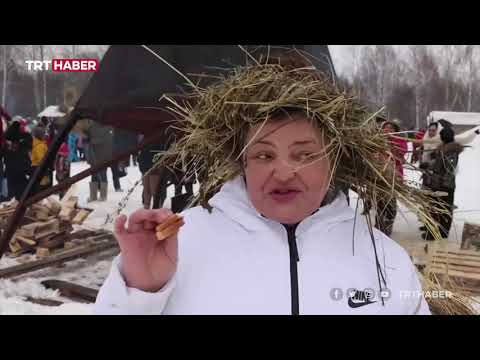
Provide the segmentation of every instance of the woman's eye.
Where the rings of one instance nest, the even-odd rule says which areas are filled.
[[[272,157],[268,154],[265,153],[261,153],[255,156],[257,157],[254,158],[261,160],[270,160]]]
[[[298,155],[299,160],[304,161],[310,159],[312,157],[312,153],[310,152],[303,152]]]

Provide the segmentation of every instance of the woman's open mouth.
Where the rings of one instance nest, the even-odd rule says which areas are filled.
[[[293,189],[276,189],[270,193],[271,196],[275,201],[283,203],[285,202],[289,202],[295,199],[300,192],[299,190]]]

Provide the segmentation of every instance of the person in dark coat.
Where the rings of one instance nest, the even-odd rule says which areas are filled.
[[[9,193],[9,197],[15,197],[16,200],[19,201],[28,184],[32,171],[30,155],[32,148],[32,138],[29,133],[22,131],[22,127],[19,121],[14,121],[7,130],[5,136],[6,141],[5,158],[5,163],[8,186]]]
[[[11,121],[11,117],[1,105],[0,108],[0,202],[4,201],[9,200],[6,175],[5,171],[4,160],[6,142],[5,137],[5,132]]]
[[[423,166],[424,172],[424,183],[427,188],[434,192],[446,194],[446,196],[438,197],[434,197],[432,200],[440,201],[445,212],[432,212],[431,217],[438,223],[440,235],[444,238],[448,238],[453,218],[454,199],[454,195],[456,187],[456,171],[459,159],[459,155],[463,152],[464,147],[454,141],[455,134],[452,128],[446,127],[441,130],[440,135],[442,143],[431,155],[433,161]],[[434,240],[433,234],[425,229],[425,233],[421,236],[428,241]]]
[[[88,143],[86,154],[87,161],[92,167],[111,159],[113,155],[113,130],[110,126],[105,126],[89,119],[83,119],[78,122],[74,132],[80,132],[86,143]],[[107,169],[105,168],[92,175],[92,179],[90,183],[90,196],[87,202],[98,201],[96,200],[107,201],[108,190]],[[100,193],[100,198],[97,197]]]
[[[145,209],[156,208],[160,208],[163,204],[166,198],[166,192],[169,180],[169,171],[163,168],[156,168],[146,175],[147,172],[150,171],[154,164],[153,160],[156,154],[165,149],[165,144],[150,144],[152,145],[147,145],[139,152],[138,161],[139,169],[142,175],[143,181],[142,203],[143,203]]]

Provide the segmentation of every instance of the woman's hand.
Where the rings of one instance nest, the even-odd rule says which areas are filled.
[[[174,274],[176,269],[178,240],[175,234],[162,241],[157,240],[155,228],[173,214],[169,209],[162,209],[150,210],[140,209],[131,214],[128,220],[128,228],[125,226],[127,222],[127,216],[121,215],[116,219],[114,227],[114,233],[120,247],[122,255],[122,272],[127,285],[126,286],[149,292],[154,292],[158,291],[171,279]]]

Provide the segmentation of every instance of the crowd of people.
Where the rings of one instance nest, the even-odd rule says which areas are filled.
[[[408,156],[408,142],[412,140],[413,146],[410,162],[417,165],[421,172],[422,188],[430,191],[431,202],[437,202],[444,211],[430,211],[430,216],[438,225],[437,229],[442,238],[448,238],[453,218],[455,188],[456,190],[456,176],[460,153],[464,151],[465,144],[456,141],[454,126],[446,120],[442,119],[437,121],[430,122],[427,129],[421,129],[416,132],[413,139],[403,135],[398,121],[385,121],[382,126],[383,130],[390,135],[390,153],[394,158],[397,180],[404,181],[404,169],[403,165],[406,161]],[[376,227],[387,235],[391,235],[397,212],[397,199],[387,196],[380,196],[377,203],[376,220]],[[433,232],[425,224],[419,228],[423,240],[431,241],[435,239]],[[480,130],[476,129],[475,134],[479,136]]]
[[[13,198],[19,201],[36,169],[40,166],[55,135],[58,130],[54,121],[43,116],[40,120],[26,119],[20,116],[11,117],[4,109],[0,107],[0,114],[2,122],[0,129],[0,188],[1,192],[0,202],[7,201]],[[33,190],[33,194],[54,185],[54,179],[58,183],[70,177],[71,164],[80,161],[86,161],[91,167],[113,158],[113,128],[101,125],[86,119],[87,126],[76,129],[70,133],[60,147],[52,164]],[[172,203],[178,208],[184,208],[188,199],[192,198],[195,179],[184,181],[184,174],[178,171],[172,172],[166,169],[154,169],[149,172],[154,164],[153,160],[156,153],[166,149],[167,143],[148,145],[138,153],[133,155],[133,166],[138,166],[142,175],[144,188],[142,198],[142,203],[145,208],[161,208],[166,199],[168,186],[175,185],[175,197]],[[108,167],[93,174],[89,185],[90,191],[87,201],[108,201]],[[120,179],[127,175],[127,171],[130,161],[120,161],[110,166],[113,188],[117,192],[123,192]],[[59,193],[60,199],[66,192],[65,190]],[[187,194],[182,194],[183,185],[186,189]]]
[[[1,124],[0,129],[0,201],[7,201],[13,199],[20,201],[22,195],[26,189],[30,179],[44,159],[58,129],[54,121],[46,117],[38,119],[26,119],[20,116],[10,116],[6,110],[0,107]],[[92,156],[89,157],[88,140],[84,135],[72,131],[61,145],[51,164],[47,169],[46,173],[32,190],[32,195],[54,185],[54,179],[60,182],[70,177],[71,163],[82,161],[92,162]],[[111,169],[115,174],[114,178],[115,188],[121,190],[117,175],[118,171]],[[66,191],[62,191],[59,195],[63,196]],[[95,147],[91,147],[92,152]]]
[[[1,109],[1,120],[2,124],[1,128],[0,169],[0,179],[2,186],[1,197],[1,201],[6,201],[14,198],[19,201],[27,186],[30,179],[45,157],[55,134],[55,129],[54,124],[45,117],[38,120],[28,120],[20,116],[11,117],[4,109]],[[59,164],[65,149],[63,146],[57,155],[56,160],[53,165],[48,168],[46,173],[39,181],[31,193],[36,193],[53,185],[53,174],[57,171],[56,178],[65,178],[70,175],[64,173],[70,168],[63,163],[62,169],[57,169],[57,164]]]

